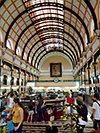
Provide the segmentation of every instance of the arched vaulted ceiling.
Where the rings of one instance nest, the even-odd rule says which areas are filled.
[[[24,56],[26,52],[27,58],[26,56],[27,63],[30,63],[33,67],[38,68],[39,68],[39,64],[42,59],[43,58],[50,53],[54,54],[53,53],[57,52],[62,53],[67,56],[72,63],[73,67],[76,65],[82,55],[82,54],[86,49],[85,39],[84,39],[86,34],[87,38],[87,42],[89,43],[90,41],[89,24],[92,19],[94,20],[95,28],[96,29],[98,28],[97,21],[97,14],[96,9],[98,5],[99,0],[94,0],[96,1],[90,0],[21,0],[3,0],[5,1],[1,1],[1,10],[0,8],[1,16],[1,28],[5,39],[4,42],[4,46],[7,47],[7,39],[11,38],[13,41],[14,49],[13,49],[15,54],[17,54],[17,49],[20,48],[20,55],[21,59],[25,60]]]

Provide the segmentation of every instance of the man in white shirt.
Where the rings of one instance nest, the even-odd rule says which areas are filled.
[[[96,92],[94,95],[94,98],[95,102],[93,104],[93,119],[92,119],[94,123],[94,129],[97,130],[98,129],[97,124],[99,124],[99,130],[100,128],[100,103],[99,96]]]
[[[9,108],[13,108],[13,98],[14,100],[13,96],[15,96],[11,93],[10,97],[9,101],[10,100]]]

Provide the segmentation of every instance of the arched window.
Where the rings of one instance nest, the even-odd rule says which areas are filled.
[[[20,47],[17,47],[16,53],[17,55],[21,55],[21,51]]]
[[[10,39],[8,39],[7,42],[7,46],[8,48],[13,50],[13,41]]]
[[[4,64],[3,67],[4,69],[8,69],[8,66]]]
[[[7,76],[5,74],[3,77],[3,85],[7,85]]]
[[[94,21],[92,19],[91,24],[91,36],[93,36],[94,28]]]
[[[21,86],[23,86],[23,79],[21,79]]]
[[[14,85],[14,77],[12,77],[11,84],[12,85]]]
[[[16,85],[19,85],[19,78],[17,78]]]
[[[85,34],[85,41],[86,47],[88,42],[87,39],[87,34]]]
[[[34,62],[35,62],[33,59],[33,64],[32,64],[34,67]]]
[[[10,50],[11,49],[11,45],[9,40],[7,40],[7,46]]]
[[[29,63],[31,63],[31,58],[29,56]]]
[[[28,59],[27,58],[25,51],[24,54],[24,60]]]
[[[0,42],[3,42],[4,40],[3,34],[1,30],[0,31]]]

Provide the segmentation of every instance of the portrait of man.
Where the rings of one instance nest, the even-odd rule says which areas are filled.
[[[61,77],[62,76],[62,72],[61,69],[62,71],[61,67],[61,63],[50,63],[50,76],[53,77]]]

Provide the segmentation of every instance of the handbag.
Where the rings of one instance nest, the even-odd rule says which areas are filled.
[[[13,132],[14,125],[12,121],[11,121],[7,124],[8,130],[9,132]]]
[[[93,118],[93,112],[90,117],[92,120]],[[96,100],[95,102],[100,106],[100,105]]]

